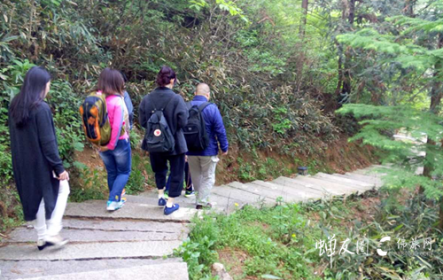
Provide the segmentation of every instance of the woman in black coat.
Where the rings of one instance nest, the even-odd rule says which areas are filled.
[[[174,198],[179,197],[182,191],[184,179],[185,157],[187,151],[187,145],[184,136],[183,129],[187,124],[188,111],[183,98],[172,90],[176,80],[176,73],[170,68],[164,65],[159,72],[157,78],[157,88],[149,94],[144,97],[140,105],[139,112],[139,120],[142,127],[148,129],[149,118],[157,111],[161,109],[174,138],[175,145],[171,152],[163,153],[158,153],[150,152],[150,158],[152,170],[155,174],[156,183],[158,190],[158,206],[165,206],[164,211],[164,215],[169,215],[178,210],[180,205],[174,203]],[[166,201],[164,195],[166,184],[166,178],[168,171],[168,161],[170,168],[170,178],[171,178],[168,201]],[[142,145],[142,149],[148,151],[148,144],[145,136]],[[160,132],[155,136],[162,136]]]
[[[60,237],[59,233],[62,228],[62,219],[66,206],[69,193],[69,173],[65,171],[59,154],[52,114],[49,105],[43,101],[50,88],[50,75],[46,70],[40,67],[33,67],[27,73],[20,93],[12,100],[9,111],[9,124],[13,170],[17,188],[23,208],[25,221],[35,221],[34,225],[38,235],[37,247],[41,250],[48,246],[54,245],[58,247],[66,244],[67,240]]]

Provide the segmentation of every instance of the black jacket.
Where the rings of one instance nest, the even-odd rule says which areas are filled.
[[[165,87],[159,87],[143,98],[139,108],[139,122],[143,128],[147,129],[148,121],[155,109],[159,109],[164,108],[164,116],[175,138],[175,150],[167,155],[177,155],[185,153],[188,151],[182,128],[183,129],[187,124],[188,112],[185,102],[182,97],[170,89]],[[147,150],[146,140],[144,138],[142,145],[142,149]]]
[[[27,222],[36,219],[36,215],[42,198],[44,199],[46,214],[46,219],[50,219],[57,200],[59,185],[59,180],[54,178],[53,171],[56,176],[64,172],[63,165],[59,155],[58,148],[52,114],[49,105],[42,101],[38,106],[31,111],[29,119],[24,127],[17,127],[14,122],[13,118],[9,116],[9,125],[13,168],[16,185],[23,207],[24,217]]]

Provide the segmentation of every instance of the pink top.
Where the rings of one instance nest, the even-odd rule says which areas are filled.
[[[120,137],[122,127],[125,125],[124,116],[124,102],[122,97],[115,95],[110,95],[106,97],[106,101],[109,121],[111,126],[111,137],[110,141],[106,147],[110,150],[114,150],[117,144],[118,140],[129,139],[128,132],[124,132],[126,133]]]

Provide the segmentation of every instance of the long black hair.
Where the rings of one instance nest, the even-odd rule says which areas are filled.
[[[50,74],[42,67],[32,67],[27,73],[24,80],[20,93],[16,96],[14,98],[11,103],[10,108],[11,115],[14,121],[17,126],[24,126],[28,120],[32,109],[33,109],[42,101],[43,101],[47,83],[51,80]]]

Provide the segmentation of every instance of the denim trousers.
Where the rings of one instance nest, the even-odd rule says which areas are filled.
[[[131,171],[131,149],[129,139],[122,139],[118,141],[117,145],[114,150],[110,150],[99,153],[102,159],[106,168],[108,177],[109,201],[120,201],[122,197],[122,192],[126,185],[128,181]]]

